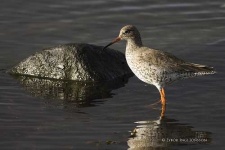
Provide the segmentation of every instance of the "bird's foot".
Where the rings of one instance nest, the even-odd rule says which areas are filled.
[[[146,106],[146,107],[159,110],[160,109],[156,107],[162,102],[159,100],[151,104]]]
[[[159,100],[153,103],[149,105],[151,106],[155,106],[157,105],[162,101]]]

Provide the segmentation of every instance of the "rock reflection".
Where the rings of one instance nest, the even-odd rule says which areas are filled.
[[[170,148],[174,145],[179,145],[200,144],[206,144],[211,143],[211,133],[206,131],[195,131],[193,127],[186,124],[179,123],[178,120],[170,119],[166,117],[162,117],[158,120],[150,121],[141,121],[135,122],[139,124],[138,125],[132,132],[130,137],[128,141],[129,150],[145,150],[166,149]]]
[[[93,100],[98,99],[108,98],[112,96],[111,90],[124,86],[127,82],[129,77],[122,77],[112,81],[93,83],[95,82],[85,82],[69,81],[55,80],[49,79],[37,78],[26,76],[14,76],[27,91],[32,95],[36,97],[43,98],[45,103],[55,104],[60,105],[72,107],[79,107],[94,106]],[[100,100],[97,101],[100,102]]]

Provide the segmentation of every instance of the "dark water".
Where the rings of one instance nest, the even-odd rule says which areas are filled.
[[[22,0],[2,0],[0,7],[0,132],[0,149],[116,149],[137,149],[141,145],[147,147],[146,149],[156,149],[161,146],[165,149],[224,149],[225,131],[225,82],[224,78],[225,72],[225,5],[224,0],[201,0],[197,1],[191,0],[183,2],[179,0],[165,0],[161,1],[155,0],[138,2],[133,0],[118,0],[114,1],[96,0],[63,0],[34,0],[30,1]],[[166,89],[168,104],[165,118],[160,118],[160,110],[146,107],[159,98],[159,94],[155,87],[146,84],[140,81],[135,77],[130,78],[127,84],[112,89],[104,96],[95,98],[87,105],[78,106],[75,102],[68,102],[60,101],[60,97],[55,101],[50,97],[34,96],[15,79],[4,72],[26,57],[46,47],[73,42],[82,42],[100,45],[105,45],[118,35],[119,29],[126,24],[132,24],[138,27],[142,35],[145,45],[164,50],[170,52],[183,59],[212,66],[219,72],[215,75],[186,80],[170,85]],[[123,52],[126,44],[122,42],[111,47]]]

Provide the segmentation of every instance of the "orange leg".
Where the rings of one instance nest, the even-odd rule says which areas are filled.
[[[162,107],[161,116],[162,118],[165,114],[166,108],[166,103],[165,92],[163,88],[160,90],[161,101]]]
[[[161,102],[161,104],[163,105],[167,105],[166,104],[165,92],[163,88],[160,90]]]
[[[165,115],[166,109],[166,105],[162,105],[162,108],[160,117],[164,117]]]

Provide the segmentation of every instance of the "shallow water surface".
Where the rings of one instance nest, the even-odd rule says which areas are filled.
[[[201,0],[197,1],[191,0],[183,2],[178,0],[168,1],[145,1],[121,0],[113,1],[97,0],[93,1],[87,0],[77,1],[67,0],[62,1],[56,0],[34,0],[30,1],[22,0],[15,1],[10,0],[1,2],[0,9],[0,117],[0,149],[113,149],[156,149],[160,147],[164,149],[223,149],[225,137],[225,108],[225,98],[224,94],[225,86],[224,76],[225,72],[225,2],[221,0]],[[122,85],[103,89],[102,93],[95,92],[94,95],[87,92],[97,88],[106,87],[102,85],[84,86],[79,84],[86,92],[73,96],[69,91],[66,96],[63,91],[65,84],[54,84],[58,87],[50,88],[34,87],[23,83],[11,76],[5,73],[6,70],[30,55],[44,48],[72,42],[105,45],[117,36],[120,28],[127,24],[134,24],[140,30],[144,45],[158,49],[162,49],[188,61],[214,66],[218,73],[214,75],[185,80],[170,85],[166,89],[168,104],[165,118],[160,118],[160,107],[153,108],[148,106],[159,99],[159,94],[155,87],[143,83],[134,76]],[[124,52],[125,42],[121,42],[110,47]],[[78,83],[69,84],[72,92]]]

